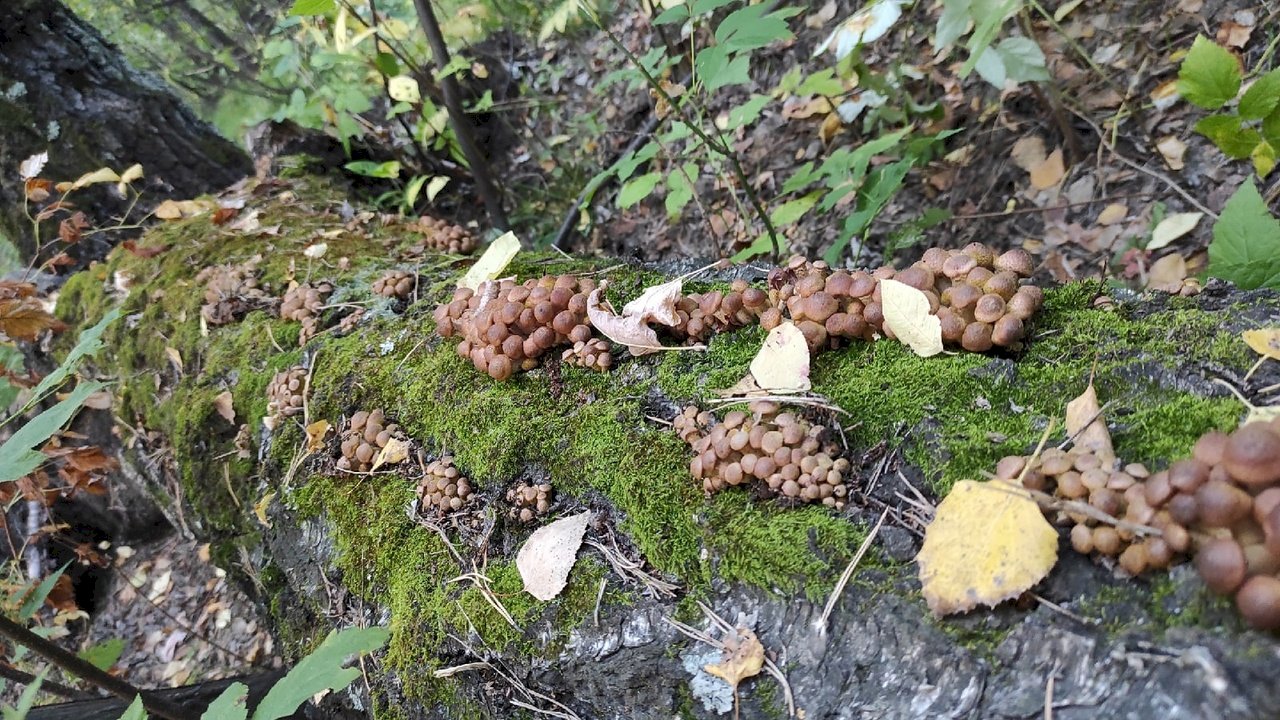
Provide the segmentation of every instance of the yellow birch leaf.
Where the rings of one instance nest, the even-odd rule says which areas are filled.
[[[375,459],[370,470],[376,470],[383,465],[388,464],[396,464],[404,461],[408,456],[408,451],[409,447],[406,441],[395,438],[390,438],[386,446],[381,449]]]
[[[70,189],[73,190],[95,184],[107,182],[118,182],[121,178],[116,172],[106,167],[84,174],[75,180]]]
[[[312,423],[305,428],[307,437],[307,451],[312,454],[324,448],[324,439],[330,427],[329,421],[322,419]]]
[[[267,510],[271,502],[276,496],[276,491],[270,491],[263,496],[254,506],[254,512],[259,523],[267,528],[271,528],[272,524],[268,518],[267,514]]]
[[[980,604],[991,606],[1018,596],[1035,585],[1047,575],[1057,561],[1058,535],[1025,489],[1006,481],[995,480],[988,482],[960,481],[938,507],[933,520],[927,528],[922,548],[917,558],[924,597],[935,616],[966,612]]]
[[[1030,170],[1030,178],[1032,186],[1039,190],[1046,190],[1059,184],[1065,175],[1064,155],[1060,147],[1051,152],[1042,163],[1038,164]]]
[[[704,665],[703,669],[708,673],[725,680],[735,691],[742,680],[757,675],[762,670],[764,662],[764,648],[754,633],[747,628],[737,627],[733,634],[726,636],[723,640],[725,647],[721,661],[717,663]]]
[[[1280,360],[1280,328],[1264,328],[1256,330],[1244,331],[1241,336],[1245,343],[1256,352],[1265,357],[1273,359]]]
[[[475,264],[470,268],[459,283],[459,287],[463,287],[476,290],[483,281],[496,278],[503,272],[511,260],[520,251],[520,243],[514,233],[507,232],[492,242]]]
[[[889,278],[880,282],[884,323],[899,341],[910,346],[917,355],[927,358],[943,351],[942,333],[939,319],[930,313],[929,299],[920,290]]]
[[[804,392],[810,389],[810,354],[804,334],[792,322],[784,322],[771,330],[749,368],[750,374],[759,388],[779,392]]]
[[[1091,381],[1087,389],[1078,397],[1068,403],[1065,412],[1065,424],[1068,437],[1073,439],[1074,446],[1091,451],[1102,460],[1105,467],[1116,459],[1111,439],[1105,420],[1101,415],[1101,406],[1094,387]]]

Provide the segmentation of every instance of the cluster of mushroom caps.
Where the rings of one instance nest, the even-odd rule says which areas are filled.
[[[795,256],[785,265],[770,272],[771,303],[778,306],[763,313],[762,326],[769,331],[783,322],[782,306],[806,338],[811,351],[838,344],[841,339],[873,340],[876,336],[895,337],[884,324],[880,280],[893,279],[922,291],[929,301],[930,311],[940,319],[944,343],[973,352],[985,352],[995,347],[1018,348],[1025,334],[1025,322],[1043,305],[1043,294],[1039,287],[1021,283],[1033,273],[1033,261],[1027,252],[1017,248],[998,255],[989,246],[974,242],[957,251],[931,247],[911,266],[899,271],[887,265],[872,271],[831,271],[825,262],[810,262]]]
[[[445,455],[427,465],[425,474],[419,484],[419,511],[424,514],[444,515],[461,510],[473,499],[474,492],[469,480],[458,470],[451,455]]]
[[[446,338],[460,337],[456,352],[462,357],[470,359],[478,371],[487,373],[496,380],[506,380],[519,370],[528,370],[538,366],[546,353],[556,347],[566,345],[582,349],[581,360],[584,365],[590,355],[592,366],[603,371],[612,366],[613,360],[605,343],[587,344],[595,338],[587,319],[587,298],[595,287],[594,280],[568,275],[531,279],[519,284],[512,280],[486,281],[475,291],[465,288],[457,288],[451,301],[437,307],[434,312],[437,333]]]
[[[337,460],[336,464],[339,469],[355,472],[369,472],[380,450],[386,446],[392,438],[405,439],[397,424],[387,422],[383,409],[376,409],[370,412],[358,411],[352,415],[348,429],[344,432],[340,447],[341,455]]]
[[[374,294],[389,298],[405,299],[410,296],[417,284],[417,276],[404,270],[389,270],[373,283],[372,288]]]
[[[711,335],[760,322],[762,317],[770,307],[769,295],[764,291],[750,286],[745,280],[737,279],[732,282],[729,292],[714,290],[701,294],[695,293],[683,296],[676,303],[675,307],[679,322],[670,331],[675,335],[691,342],[705,342]]]
[[[536,484],[524,482],[509,489],[506,494],[506,500],[511,506],[507,516],[511,519],[524,523],[529,523],[548,512],[552,498],[552,486],[548,483],[540,483]]]
[[[223,325],[240,320],[251,310],[269,307],[275,302],[259,285],[257,257],[240,265],[222,265],[205,267],[196,275],[196,282],[205,282],[204,301],[201,310],[202,317],[209,325]]]
[[[319,317],[323,310],[327,297],[335,290],[329,282],[321,282],[314,285],[307,283],[298,284],[288,290],[281,301],[280,316],[285,319],[300,322],[302,326],[299,339],[300,346],[313,338],[318,330]]]
[[[827,427],[813,424],[791,412],[784,412],[775,401],[757,400],[748,405],[750,412],[730,411],[719,421],[712,413],[688,406],[672,421],[675,432],[694,449],[695,456],[690,465],[691,475],[703,483],[704,491],[709,495],[731,486],[750,485],[763,497],[780,497],[797,502],[818,502],[837,509],[843,508],[848,494],[845,476],[850,466],[846,459],[836,457],[838,451],[829,441]]]
[[[424,235],[426,247],[439,252],[445,252],[453,254],[470,254],[477,246],[476,238],[465,229],[460,226],[441,219],[429,216],[421,216],[416,224],[416,229]]]
[[[306,383],[307,370],[299,365],[275,374],[267,387],[268,401],[266,423],[269,429],[274,428],[281,418],[297,415],[304,412],[304,395]]]
[[[1054,485],[1055,495],[1087,500],[1088,504],[1124,521],[1113,527],[1083,515],[1073,516],[1072,543],[1075,550],[1117,556],[1122,567],[1134,575],[1148,568],[1163,568],[1184,554],[1193,555],[1196,569],[1209,588],[1222,595],[1233,595],[1240,614],[1253,627],[1268,630],[1280,629],[1280,420],[1250,422],[1229,435],[1215,431],[1204,434],[1193,447],[1192,457],[1174,463],[1168,469],[1144,477],[1145,469],[1131,464],[1122,471],[1097,468],[1081,454],[1064,458],[1046,453],[1023,481],[1030,487]],[[997,469],[998,477],[1016,478],[1026,458],[1004,458]],[[1139,538],[1124,526],[1154,528],[1157,534]],[[1049,472],[1069,465],[1071,469],[1056,474]]]

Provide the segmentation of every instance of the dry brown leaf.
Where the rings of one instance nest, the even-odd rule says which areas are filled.
[[[1182,255],[1174,253],[1165,256],[1153,263],[1148,271],[1148,287],[1155,290],[1172,293],[1176,293],[1181,289],[1188,274],[1187,263]]]
[[[680,320],[676,306],[682,295],[682,281],[677,279],[666,283],[649,287],[639,296],[625,305],[621,314],[625,316],[636,316],[646,323],[652,320],[669,327],[677,326]]]
[[[14,340],[33,341],[46,329],[60,330],[66,328],[63,324],[45,310],[41,302],[33,297],[16,297],[0,301],[0,333]]]
[[[760,350],[750,364],[749,371],[758,388],[782,393],[803,392],[810,390],[810,355],[806,339],[802,332],[791,322],[784,322],[770,331]]]
[[[1065,174],[1064,158],[1061,148],[1057,148],[1046,157],[1044,161],[1030,170],[1030,177],[1032,186],[1039,190],[1046,190],[1060,184]]]
[[[1241,336],[1243,340],[1249,347],[1262,356],[1280,361],[1280,327],[1275,328],[1265,328],[1241,332]]]
[[[943,351],[943,344],[940,320],[930,313],[929,299],[920,290],[895,280],[880,280],[883,316],[885,325],[899,341],[907,345],[921,357],[930,357]]]
[[[307,452],[313,453],[323,449],[325,443],[324,440],[331,426],[328,420],[320,419],[306,426],[307,446]]]
[[[1158,110],[1165,110],[1174,105],[1180,97],[1178,90],[1178,81],[1176,78],[1167,81],[1158,86],[1150,95],[1151,100],[1154,106]]]
[[[100,390],[88,396],[83,403],[84,407],[99,410],[109,410],[112,406],[113,397],[109,390]]]
[[[1105,226],[1109,226],[1123,221],[1128,216],[1128,207],[1121,203],[1113,203],[1105,207],[1100,213],[1096,221],[1098,225]]]
[[[736,692],[741,681],[759,674],[763,668],[765,655],[763,646],[755,634],[749,628],[737,627],[732,634],[728,634],[721,640],[725,646],[721,661],[717,663],[704,665],[703,669],[708,673],[725,681]]]
[[[1105,420],[1101,414],[1101,405],[1091,380],[1089,386],[1081,395],[1067,404],[1065,414],[1065,424],[1068,437],[1073,439],[1076,447],[1091,451],[1101,459],[1104,467],[1109,466],[1116,458]]]
[[[380,467],[387,464],[397,464],[404,461],[408,457],[409,446],[406,441],[393,437],[388,440],[387,445],[380,450],[372,465],[371,470],[376,470]]]
[[[267,510],[271,502],[275,497],[277,493],[271,490],[255,503],[254,508],[254,513],[259,523],[266,528],[271,528],[272,524],[267,515]]]
[[[1247,44],[1254,29],[1254,25],[1246,25],[1230,20],[1226,20],[1220,27],[1217,33],[1216,38],[1218,43],[1229,47],[1242,48]]]
[[[608,282],[604,280],[588,297],[587,315],[593,327],[614,342],[626,346],[633,356],[637,356],[672,349],[706,349],[702,346],[674,347],[663,346],[652,328],[647,325],[643,317],[638,315],[615,315],[603,306],[603,294]]]
[[[591,517],[591,511],[560,519],[534,531],[518,552],[516,564],[524,585],[524,589],[539,600],[546,601],[554,599],[566,587],[569,574],[575,562],[578,550],[582,544],[586,529]]]
[[[842,121],[838,113],[830,113],[823,119],[818,132],[820,139],[824,144],[830,142],[839,132],[842,127]]]
[[[180,351],[172,347],[165,347],[164,350],[165,354],[176,369],[179,375],[183,375],[184,366]]]
[[[1017,166],[1030,173],[1034,168],[1043,164],[1046,158],[1047,152],[1043,139],[1035,135],[1024,137],[1015,142],[1011,152],[1011,156]]]
[[[1160,152],[1169,168],[1173,170],[1181,170],[1185,166],[1184,159],[1187,148],[1187,144],[1175,136],[1171,135],[1159,139],[1156,144],[1156,148]]]
[[[917,557],[923,594],[931,611],[938,616],[968,611],[980,604],[991,606],[1020,595],[1046,576],[1057,561],[1058,534],[1025,489],[1007,481],[994,480],[989,482],[962,481],[957,483],[938,507],[934,517],[926,529],[923,545]]]
[[[235,424],[235,411],[233,405],[233,394],[229,391],[224,391],[214,398],[214,407],[217,413],[229,423]]]

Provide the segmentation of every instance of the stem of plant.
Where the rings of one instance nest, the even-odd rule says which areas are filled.
[[[499,194],[491,179],[486,160],[476,144],[461,101],[460,91],[455,77],[450,73],[439,80],[449,118],[459,144],[467,160],[476,184],[476,188],[484,203],[491,222],[496,229],[506,231],[509,225]],[[448,51],[433,9],[429,0],[413,0],[416,10],[432,51],[434,63],[441,70],[448,67],[450,61]]]
[[[27,647],[40,655],[56,666],[128,702],[132,702],[137,697],[141,697],[145,708],[148,712],[166,720],[189,720],[193,715],[191,710],[170,702],[150,692],[144,691],[123,680],[115,677],[48,640],[39,636],[0,613],[0,635],[13,642]]]
[[[90,694],[66,686],[51,680],[45,679],[40,686],[40,690],[71,700],[81,700],[94,699]],[[0,677],[25,686],[30,685],[37,680],[35,676],[17,669],[6,663],[0,662]]]

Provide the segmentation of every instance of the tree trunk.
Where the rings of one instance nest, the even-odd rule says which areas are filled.
[[[49,162],[41,176],[55,181],[70,180],[105,165],[118,172],[135,163],[142,163],[146,174],[142,207],[150,207],[167,197],[188,198],[228,185],[248,173],[252,167],[246,154],[202,121],[156,78],[132,68],[118,50],[59,1],[12,0],[0,4],[0,136],[6,139],[0,146],[0,233],[15,243],[26,258],[36,251],[30,220],[24,216],[23,184],[18,176],[19,163],[32,154],[48,150]],[[94,222],[105,225],[128,211],[130,205],[103,185],[77,196],[76,205],[92,212]]]

